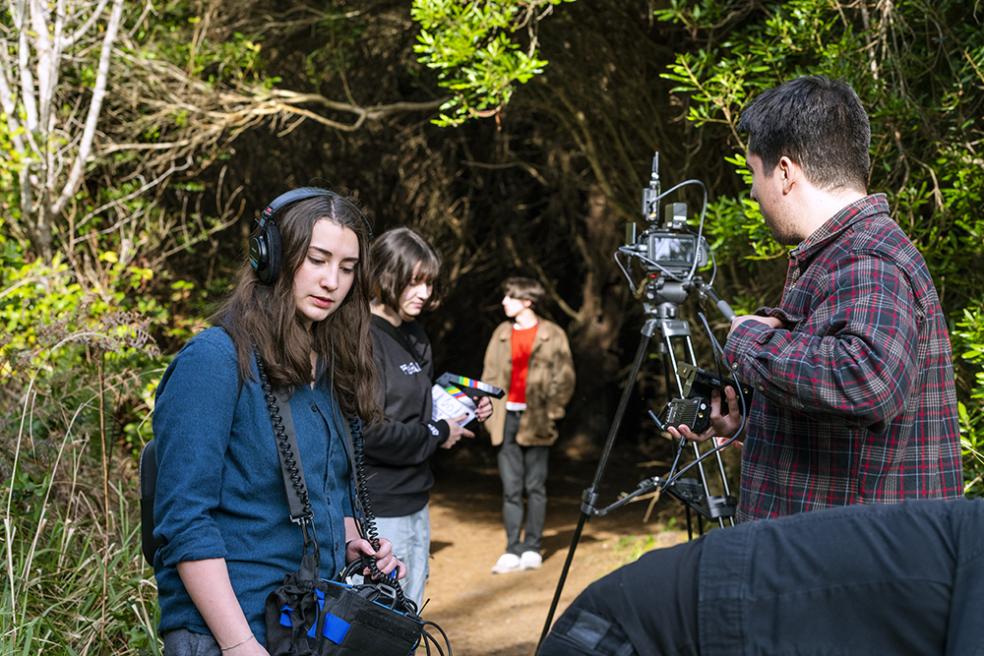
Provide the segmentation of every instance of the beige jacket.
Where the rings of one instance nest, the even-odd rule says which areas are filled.
[[[568,341],[562,329],[553,322],[540,318],[529,362],[526,390],[527,409],[522,415],[515,441],[522,446],[550,446],[557,440],[558,434],[555,423],[565,415],[565,407],[573,393],[575,385],[575,373]],[[512,366],[511,343],[512,321],[505,321],[496,328],[487,347],[481,380],[508,390]],[[493,413],[485,425],[491,436],[492,445],[497,446],[503,442],[507,395],[500,399],[492,399]]]

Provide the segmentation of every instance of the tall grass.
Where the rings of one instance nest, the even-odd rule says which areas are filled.
[[[158,618],[155,582],[141,555],[138,506],[139,492],[132,453],[112,453],[115,440],[107,439],[106,400],[111,390],[99,370],[83,367],[71,388],[39,368],[28,381],[10,366],[0,368],[0,408],[7,416],[0,419],[0,501],[3,505],[0,541],[0,655],[156,655],[161,653],[155,629]]]

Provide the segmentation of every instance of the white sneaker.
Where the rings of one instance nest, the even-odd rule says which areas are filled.
[[[538,552],[530,550],[523,552],[520,558],[520,568],[524,570],[533,569],[539,569],[542,565],[542,557]]]
[[[492,573],[496,574],[500,574],[518,571],[522,569],[521,564],[521,558],[513,554],[508,552],[501,555],[492,569]]]

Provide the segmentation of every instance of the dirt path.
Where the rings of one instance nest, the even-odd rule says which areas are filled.
[[[528,656],[534,651],[558,581],[580,513],[580,494],[592,481],[596,464],[556,461],[551,461],[547,523],[544,538],[544,563],[542,569],[494,576],[490,569],[504,548],[504,533],[501,523],[501,487],[494,463],[441,466],[431,504],[432,538],[431,574],[425,595],[431,599],[423,616],[438,623],[448,633],[456,656]],[[584,529],[554,620],[584,586],[631,559],[633,551],[651,534],[656,546],[668,546],[686,539],[685,531],[666,530],[664,521],[642,522],[646,504],[634,504],[607,517],[590,520]],[[600,504],[612,503],[618,490],[629,490],[649,473],[630,464],[606,474],[605,481],[618,481],[619,489],[603,484]],[[662,500],[657,507],[664,516],[679,513],[674,501]]]

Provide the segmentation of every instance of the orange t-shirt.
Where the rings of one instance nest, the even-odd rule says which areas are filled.
[[[538,324],[526,329],[513,328],[511,336],[511,348],[512,366],[507,401],[511,403],[526,404],[526,386],[529,361],[532,352]]]

